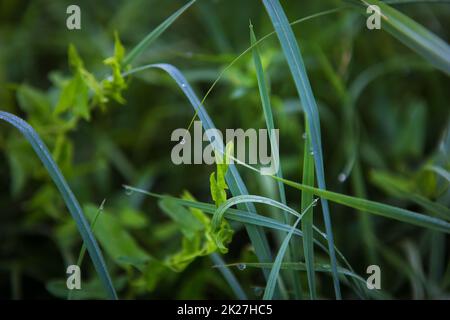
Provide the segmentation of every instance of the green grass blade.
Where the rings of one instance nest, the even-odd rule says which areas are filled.
[[[314,156],[318,185],[320,189],[326,189],[321,140],[319,115],[318,110],[306,72],[299,48],[291,27],[283,10],[278,0],[262,0],[265,6],[278,37],[293,78],[299,96],[308,121],[309,128],[311,135],[311,145]],[[327,200],[323,198],[321,201],[330,254],[330,259],[332,270],[335,293],[337,299],[341,299],[341,294],[337,269],[336,256],[334,250],[334,244],[332,227],[328,204]]]
[[[238,204],[251,202],[252,203],[259,203],[264,204],[278,208],[297,217],[301,216],[298,212],[284,204],[273,199],[261,196],[253,195],[242,195],[236,196],[228,199],[218,207],[213,217],[212,222],[212,229],[218,229],[222,221],[224,215],[227,210],[233,206]]]
[[[370,175],[372,182],[381,189],[387,193],[401,199],[406,199],[417,204],[426,210],[433,215],[442,219],[450,220],[450,209],[444,205],[437,202],[434,202],[419,194],[413,192],[407,188],[396,182],[396,180],[385,173],[376,171],[373,171]]]
[[[284,183],[299,190],[311,192],[317,196],[322,197],[328,200],[362,211],[386,217],[392,219],[435,230],[447,233],[450,233],[450,223],[443,220],[414,212],[409,210],[396,207],[385,204],[364,199],[345,195],[329,191],[308,186],[284,179],[282,179]],[[276,176],[271,176],[275,179],[281,179]]]
[[[265,77],[263,68],[262,63],[260,57],[258,46],[256,45],[257,41],[253,29],[253,27],[250,23],[250,30],[251,44],[253,47],[252,54],[253,52],[253,59],[256,71],[258,86],[265,119],[267,129],[269,133],[275,129],[274,121],[272,111],[269,94],[269,88]],[[279,156],[279,147],[276,140],[273,140],[271,135],[269,134],[270,139],[272,156]],[[278,181],[277,183],[279,192],[280,199],[283,204],[286,204],[286,200],[285,189],[283,183]],[[276,175],[281,178],[283,177],[282,172],[281,165],[280,165]]]
[[[387,4],[377,0],[361,0],[364,10],[360,10],[365,16],[365,7],[371,5],[376,5],[380,8],[381,14],[381,29],[385,30],[411,49],[420,55],[437,68],[450,75],[450,46],[444,41],[418,23]]]
[[[306,267],[310,297],[312,300],[316,299],[316,287],[315,283],[314,260],[313,233],[313,208],[311,207],[306,213],[301,223],[302,230],[304,235],[303,239],[304,255]],[[306,134],[304,147],[303,174],[302,180],[304,185],[314,186],[314,163],[313,158],[310,153],[310,131],[306,120],[305,122]],[[307,206],[313,200],[313,193],[303,191],[301,195],[301,209],[304,210]]]
[[[54,182],[63,198],[67,207],[75,222],[92,260],[95,268],[106,291],[110,299],[116,299],[118,298],[112,283],[110,276],[108,272],[100,249],[92,233],[89,225],[78,202],[58,167],[51,156],[49,151],[34,129],[26,122],[20,118],[4,111],[0,111],[0,119],[5,121],[17,128],[31,145]]]
[[[317,201],[317,199],[311,203],[309,207],[306,208],[298,218],[285,238],[283,242],[280,247],[279,251],[273,264],[265,290],[263,297],[263,300],[271,300],[273,296],[274,291],[283,259],[294,231],[301,220],[303,216],[309,208],[313,206]]]
[[[273,139],[271,132],[274,132],[275,128],[269,93],[270,89],[265,76],[260,56],[256,38],[251,21],[250,24],[250,42],[253,47],[252,53],[257,77],[258,86],[266,124],[269,135],[272,157],[276,157],[279,159],[279,146],[276,139]],[[292,284],[293,285],[296,299],[302,299],[301,279],[299,278],[299,274],[290,270],[288,275]],[[286,205],[286,198],[284,184],[278,181],[277,184],[280,201]],[[287,255],[291,261],[294,261],[295,252],[299,251],[295,246],[295,242],[293,242],[288,249]],[[284,211],[285,219],[285,223],[290,223],[292,220],[288,214]],[[279,177],[283,177],[281,165],[280,163],[276,175]]]
[[[236,297],[240,300],[248,300],[247,296],[234,275],[229,269],[230,268],[221,268],[220,271],[224,277],[231,288]],[[211,260],[212,260],[214,264],[223,264],[223,260],[222,259],[218,253],[213,253],[211,256]]]
[[[176,19],[190,7],[196,0],[192,0],[185,5],[179,9],[153,30],[142,40],[126,55],[123,61],[123,65],[125,66],[130,64],[153,42],[173,23]]]
[[[95,216],[91,223],[90,227],[93,232],[93,230],[99,216],[103,210],[106,199],[104,199],[99,207]],[[78,259],[76,264],[81,268],[85,256],[86,250],[86,245],[83,243],[79,253]],[[70,289],[67,300],[72,300],[73,295],[74,291]]]

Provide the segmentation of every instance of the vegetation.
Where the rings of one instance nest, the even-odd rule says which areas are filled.
[[[187,298],[192,299],[234,298],[239,299],[450,299],[450,141],[449,84],[450,64],[449,29],[450,1],[414,0],[240,1],[236,0],[148,1],[80,1],[82,30],[66,29],[68,1],[5,1],[0,2],[0,151],[0,244],[0,293],[4,298],[121,299]],[[197,118],[205,129],[248,128],[280,129],[280,140],[270,139],[271,154],[280,154],[280,167],[274,175],[263,175],[259,166],[223,161],[234,159],[233,144],[216,141],[216,165],[175,165],[169,157],[174,146],[170,133],[179,127],[191,130]],[[82,266],[82,290],[66,289],[66,267],[75,264]],[[366,28],[367,6],[376,5],[381,9],[381,30]],[[366,284],[370,264],[381,268],[381,290],[369,290]]]

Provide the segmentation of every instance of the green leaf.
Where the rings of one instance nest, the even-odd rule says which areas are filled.
[[[217,171],[212,173],[210,176],[210,184],[211,196],[217,207],[227,200],[227,196],[226,191],[228,188],[225,178],[228,168],[230,156],[229,155],[233,153],[233,144],[230,140],[226,147],[225,156],[218,151],[215,152]],[[216,179],[216,172],[218,177]]]
[[[72,111],[76,114],[87,120],[91,119],[90,118],[89,105],[88,103],[89,99],[89,88],[84,82],[80,72],[76,72],[72,79],[66,81],[61,90],[60,97],[54,111],[56,115],[57,114],[62,113],[72,108]]]
[[[102,86],[96,79],[94,75],[89,72],[85,69],[84,64],[77,51],[74,45],[70,44],[68,49],[69,63],[72,68],[73,72],[75,76],[79,76],[87,87],[94,93],[94,98],[93,96],[94,103],[98,103],[102,105],[108,101]]]
[[[96,216],[97,218],[96,226],[94,232],[102,246],[111,258],[115,260],[119,265],[123,266],[119,258],[124,257],[128,257],[136,259],[149,259],[149,254],[138,245],[138,244],[121,224],[119,219],[114,216],[112,212],[108,210],[104,210],[102,215],[97,215],[98,208],[91,204],[89,204],[84,207],[87,216],[93,222]]]
[[[117,32],[114,33],[115,39],[114,55],[104,60],[104,64],[112,68],[112,79],[110,78],[106,79],[102,81],[103,88],[107,96],[111,96],[114,100],[123,105],[126,102],[121,93],[128,87],[123,76],[121,68],[124,57],[125,49],[121,43]]]
[[[187,210],[172,198],[165,197],[160,201],[160,205],[164,212],[174,219],[183,234],[181,250],[169,256],[166,260],[167,265],[172,269],[176,271],[182,271],[193,261],[198,257],[210,255],[218,250],[223,253],[228,252],[227,245],[232,240],[233,230],[225,220],[218,229],[213,232],[210,220],[199,208],[191,208]],[[195,202],[195,199],[186,191],[183,195],[183,199]]]

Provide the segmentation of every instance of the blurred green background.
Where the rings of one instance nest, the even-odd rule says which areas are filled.
[[[209,190],[209,176],[215,167],[206,165],[174,165],[170,159],[172,130],[186,128],[193,114],[192,108],[172,79],[156,70],[142,72],[127,80],[123,105],[112,99],[102,106],[92,106],[88,117],[79,117],[74,121],[53,112],[60,98],[62,86],[72,75],[67,56],[69,44],[74,44],[87,70],[102,80],[111,73],[102,60],[113,55],[115,30],[127,50],[186,2],[173,0],[100,1],[0,0],[0,109],[21,116],[31,124],[42,137],[89,217],[93,216],[101,202],[106,198],[105,209],[99,222],[107,230],[96,231],[120,298],[233,298],[232,292],[209,257],[198,258],[181,272],[172,271],[162,261],[180,249],[182,235],[177,226],[153,199],[137,194],[127,195],[121,185],[128,184],[156,192],[179,196],[186,189],[198,200],[212,203]],[[432,66],[383,30],[367,30],[363,16],[350,9],[343,10],[293,26],[301,47],[312,88],[319,105],[326,177],[329,189],[423,212],[415,195],[450,207],[449,182],[432,168],[450,169],[449,77]],[[0,124],[0,298],[65,298],[65,266],[75,263],[81,246],[81,239],[60,195],[25,139],[9,125]],[[331,208],[336,245],[363,278],[368,264],[379,264],[382,270],[382,286],[389,298],[449,298],[450,285],[449,240],[446,236],[398,222],[362,214],[332,203]],[[201,98],[224,67],[249,46],[249,18],[259,39],[273,29],[261,2],[256,0],[199,0],[172,25],[132,66],[161,62],[171,63],[181,70]],[[285,177],[296,182],[301,180],[303,155],[303,116],[293,83],[276,37],[272,36],[259,47],[270,85],[276,125],[280,130],[280,157]],[[218,128],[264,128],[265,124],[251,54],[247,54],[228,70],[205,102],[206,109]],[[450,5],[446,3],[414,3],[395,6],[447,42],[450,35]],[[282,3],[290,21],[345,4],[341,1],[284,1]],[[256,261],[244,228],[233,223],[235,233],[228,253],[223,258],[227,263]],[[240,172],[251,193],[276,198],[275,183],[240,167]],[[259,269],[233,270],[250,297],[258,298],[265,283]],[[78,298],[104,298],[104,293],[88,258],[83,265],[83,292]],[[66,29],[66,6],[77,3],[81,9],[81,30]],[[122,254],[151,256],[151,260],[140,270],[116,258]],[[332,281],[328,275],[318,274],[319,298],[333,297]],[[300,204],[300,192],[287,188],[288,205],[298,210]],[[355,298],[354,293],[344,286],[344,298]],[[322,227],[322,215],[317,211],[314,222]],[[260,214],[271,214],[267,207],[258,207]],[[317,260],[327,262],[327,258],[317,251]],[[278,246],[275,237],[270,238],[275,253]]]

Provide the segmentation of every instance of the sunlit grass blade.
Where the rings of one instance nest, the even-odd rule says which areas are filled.
[[[4,111],[0,111],[0,119],[5,121],[17,128],[31,145],[57,187],[64,200],[65,203],[75,222],[101,281],[110,299],[116,299],[118,298],[108,272],[100,249],[92,233],[89,225],[77,200],[66,181],[58,167],[54,161],[49,151],[34,129],[26,122],[20,118]]]
[[[360,11],[366,15],[365,8],[370,5],[375,5],[379,7],[381,12],[381,29],[387,31],[404,44],[427,60],[430,63],[447,74],[450,74],[450,46],[444,41],[421,25],[399,11],[385,3],[377,0],[361,0],[360,4],[365,9]]]
[[[298,218],[292,227],[292,228],[286,237],[281,245],[275,260],[271,269],[268,281],[263,296],[263,300],[270,300],[272,299],[275,287],[278,277],[281,266],[283,260],[290,241],[294,231],[304,215],[310,207],[314,206],[318,199],[316,199],[306,208]]]
[[[290,70],[307,119],[311,136],[311,145],[314,158],[318,185],[320,189],[326,189],[322,150],[319,115],[318,110],[306,72],[299,48],[291,27],[283,10],[278,0],[262,0],[265,6],[278,37]],[[328,204],[327,200],[322,197],[321,201],[330,254],[330,258],[336,299],[341,299],[341,294],[337,270],[337,264],[334,249],[334,244],[332,227]]]
[[[311,207],[305,214],[301,223],[301,227],[304,235],[303,240],[304,255],[307,274],[309,291],[310,293],[310,299],[316,299],[316,287],[315,283],[314,260],[313,233],[313,208]],[[310,131],[306,120],[305,122],[305,136],[302,180],[304,185],[314,186],[314,163],[313,158],[310,153]],[[313,199],[313,194],[304,190],[301,194],[301,209],[304,210]]]
[[[173,23],[176,19],[190,7],[196,0],[192,0],[185,5],[179,9],[153,30],[144,38],[132,49],[130,51],[125,57],[123,61],[123,65],[125,66],[130,64],[153,42]]]

